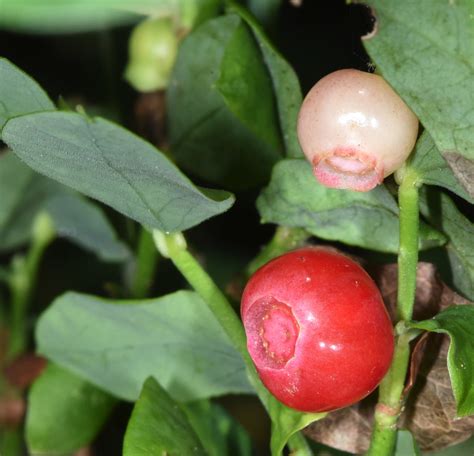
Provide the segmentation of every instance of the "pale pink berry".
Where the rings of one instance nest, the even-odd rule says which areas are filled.
[[[414,147],[418,131],[418,120],[415,115],[399,96],[381,76],[351,69],[344,69],[329,74],[316,83],[305,98],[300,111],[298,121],[298,136],[302,149],[313,167],[314,174],[320,183],[328,187],[361,191],[369,191],[382,182],[384,178],[399,168],[405,161]]]

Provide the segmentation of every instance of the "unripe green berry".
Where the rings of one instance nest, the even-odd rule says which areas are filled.
[[[163,89],[167,87],[177,54],[179,41],[172,18],[159,18],[146,20],[136,26],[131,35],[129,45],[129,62],[126,69],[125,77],[136,90],[143,92],[148,92]]]

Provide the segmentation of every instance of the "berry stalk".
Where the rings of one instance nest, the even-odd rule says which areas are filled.
[[[270,241],[261,251],[249,264],[246,269],[247,278],[249,277],[259,269],[263,265],[274,258],[288,251],[300,246],[311,237],[311,234],[303,228],[294,227],[278,226],[273,237]]]
[[[245,333],[241,322],[228,300],[211,278],[187,249],[186,241],[181,233],[169,234],[165,234],[159,231],[155,230],[153,235],[157,248],[164,257],[169,258],[188,282],[206,303],[217,320],[229,337],[233,345],[244,359],[251,382],[257,391],[260,397],[267,394],[265,389],[259,379],[247,350]]]
[[[416,286],[416,275],[418,259],[419,209],[419,200],[417,174],[407,166],[400,173],[399,197],[400,219],[400,241],[398,259],[398,281],[397,316],[401,323],[412,318]],[[404,401],[403,392],[410,359],[410,341],[413,337],[411,333],[405,332],[403,324],[398,324],[397,329],[402,328],[397,337],[393,361],[389,371],[379,386],[379,398],[375,414],[375,422],[370,446],[367,456],[388,456],[393,454],[395,450],[397,431],[397,423],[402,411]]]

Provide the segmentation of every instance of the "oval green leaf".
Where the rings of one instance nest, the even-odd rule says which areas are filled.
[[[123,448],[123,456],[149,456],[153,455],[182,456],[207,456],[202,445],[179,404],[173,400],[154,378],[148,378],[143,386],[139,399],[136,403],[126,430]]]
[[[55,110],[55,106],[40,86],[31,78],[25,73],[5,58],[0,58],[0,133],[7,120],[15,116],[37,112]],[[2,12],[0,18],[4,18],[4,12],[5,6],[2,2]],[[19,3],[15,1],[15,4]]]
[[[319,184],[312,174],[311,167],[307,161],[302,159],[287,159],[278,163],[274,168],[270,185],[262,192],[257,201],[257,206],[263,221],[286,226],[303,228],[318,237],[374,250],[397,254],[399,241],[399,224],[397,204],[386,188],[382,185],[369,192],[355,192],[347,190],[330,189]],[[422,223],[420,237],[420,247],[427,248],[443,244],[445,239],[442,234]]]
[[[40,319],[37,326],[36,337],[39,352],[56,363],[72,371],[114,395],[127,400],[136,400],[145,379],[152,375],[175,398],[183,402],[231,393],[255,393],[248,382],[243,361],[206,305],[195,293],[180,291],[160,298],[141,301],[115,301],[74,293],[68,293],[56,299]]]
[[[65,238],[94,253],[100,258],[106,261],[122,261],[128,258],[130,253],[126,245],[119,240],[113,228],[100,208],[94,203],[86,199],[77,193],[62,185],[35,172],[23,163],[12,152],[7,152],[0,157],[0,193],[2,200],[0,207],[0,251],[9,251],[28,243],[32,234],[32,228],[35,218],[42,212],[46,212],[52,219],[56,236]]]
[[[226,210],[235,202],[233,196],[227,192],[197,188],[161,153],[150,144],[119,126],[101,118],[90,119],[77,113],[54,112],[28,115],[11,119],[4,128],[3,139],[17,155],[35,170],[106,204],[144,225],[164,231],[182,231]]]
[[[167,95],[169,128],[172,152],[182,167],[199,176],[228,188],[250,188],[268,180],[272,165],[282,157],[283,149],[272,81],[255,38],[244,21],[235,13],[206,22],[193,32],[182,44]]]
[[[106,393],[70,372],[50,363],[47,368],[35,382],[29,392],[27,417],[26,422],[26,436],[29,454],[36,455],[62,456],[66,454],[70,454],[87,445],[93,440],[109,416],[117,400]]]

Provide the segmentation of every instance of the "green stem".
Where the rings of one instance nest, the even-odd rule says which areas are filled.
[[[288,446],[290,450],[290,456],[313,456],[313,453],[309,445],[304,436],[301,432],[294,433],[288,442]]]
[[[417,181],[418,177],[414,171],[408,168],[405,173],[401,182],[399,189],[400,225],[400,241],[398,259],[398,286],[397,309],[399,320],[409,321],[412,318],[416,287],[416,277],[418,258],[419,218],[419,193]]]
[[[181,233],[168,235],[156,230],[153,233],[156,246],[160,252],[164,257],[169,258],[193,288],[201,297],[205,301],[209,308],[228,336],[233,345],[241,355],[245,363],[250,381],[256,390],[260,398],[263,400],[268,397],[268,392],[261,382],[247,349],[246,344],[246,338],[242,323],[228,300],[212,279],[193,256],[187,251],[186,241]]]
[[[251,262],[246,269],[247,276],[249,277],[259,268],[272,259],[288,251],[300,246],[304,242],[312,235],[302,228],[295,228],[280,226],[277,228],[273,237],[270,241]]]
[[[138,243],[137,254],[136,267],[131,288],[131,295],[135,298],[139,299],[147,297],[149,293],[151,285],[152,285],[158,259],[158,252],[155,247],[152,234],[144,228],[142,226]]]
[[[404,171],[399,189],[400,225],[400,242],[398,260],[398,282],[397,315],[401,322],[406,321],[412,318],[416,287],[416,275],[418,258],[419,202],[417,174],[408,167]],[[402,331],[397,337],[392,365],[379,387],[379,398],[375,414],[375,421],[368,456],[391,456],[395,450],[397,431],[397,423],[401,413],[404,401],[403,392],[410,359],[410,341],[414,336],[410,333]],[[403,323],[398,323],[397,328],[403,328]]]
[[[53,239],[55,234],[50,218],[45,214],[39,214],[34,223],[32,242],[28,251],[25,257],[16,257],[13,262],[12,268],[12,272],[9,283],[11,292],[11,310],[9,330],[10,334],[9,338],[7,354],[7,359],[13,359],[25,350],[27,343],[27,327],[26,322],[28,309],[37,280],[39,265],[44,252]]]

